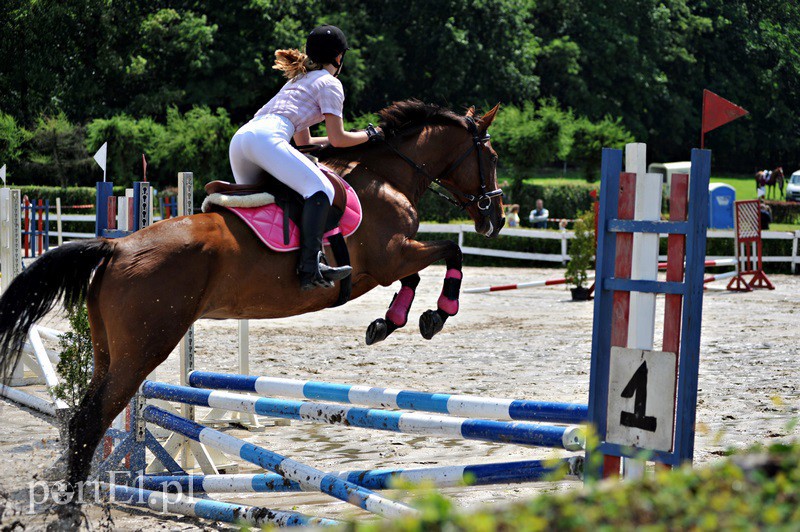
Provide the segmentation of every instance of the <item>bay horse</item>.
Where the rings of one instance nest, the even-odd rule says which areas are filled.
[[[759,188],[766,187],[766,200],[775,195],[775,187],[778,186],[778,194],[777,199],[782,199],[784,192],[784,186],[785,178],[782,167],[777,167],[765,177],[765,171],[760,171],[756,172],[755,177],[757,189]]]
[[[317,311],[332,306],[338,297],[338,288],[300,292],[297,270],[297,252],[279,253],[268,250],[239,218],[223,210],[165,220],[118,240],[100,239],[67,243],[44,254],[19,275],[0,298],[0,367],[4,381],[18,361],[29,328],[51,311],[61,299],[67,307],[87,303],[94,354],[94,372],[86,394],[68,424],[67,482],[73,486],[87,479],[95,449],[112,421],[128,403],[148,374],[164,361],[197,319],[256,319],[279,318]],[[359,195],[364,213],[361,226],[347,241],[352,267],[352,299],[380,285],[388,286],[398,280],[413,291],[420,279],[417,272],[442,259],[448,267],[445,289],[453,269],[461,276],[462,254],[458,245],[451,240],[421,242],[414,239],[420,222],[416,206],[433,181],[439,182],[469,214],[477,232],[495,238],[504,224],[502,200],[496,182],[497,156],[486,133],[500,106],[477,118],[472,108],[464,115],[414,100],[393,104],[379,113],[387,141],[327,152],[320,159],[347,179]],[[432,337],[455,311],[443,311],[441,305],[420,323],[424,336]],[[380,340],[398,327],[381,325],[372,340]],[[457,310],[458,287],[454,294],[450,283]],[[169,303],[163,301],[165,290],[169,292]]]

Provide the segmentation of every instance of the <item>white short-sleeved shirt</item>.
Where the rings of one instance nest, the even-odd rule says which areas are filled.
[[[287,82],[277,94],[255,114],[255,118],[269,114],[276,114],[291,120],[296,132],[324,121],[324,114],[331,114],[342,117],[343,113],[344,92],[341,82],[324,69],[309,72]]]

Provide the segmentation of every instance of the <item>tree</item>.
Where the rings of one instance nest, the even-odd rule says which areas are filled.
[[[25,142],[30,138],[30,134],[23,128],[19,126],[13,116],[0,112],[0,165],[17,162],[22,154],[22,148]]]
[[[120,114],[107,119],[96,119],[88,124],[86,130],[87,134],[86,145],[89,152],[93,153],[101,147],[104,142],[108,142],[107,165],[107,173],[109,180],[113,180],[117,185],[129,185],[134,181],[141,180],[142,174],[142,165],[141,154],[151,155],[156,152],[157,147],[163,140],[165,133],[165,127],[150,118],[136,120],[125,114]],[[151,171],[150,175],[156,173]]]
[[[210,52],[217,26],[207,23],[206,15],[198,15],[190,11],[179,12],[174,9],[161,9],[146,17],[141,23],[139,44],[132,54],[126,69],[126,80],[134,95],[128,108],[137,115],[147,115],[164,116],[168,107],[181,104],[202,99],[193,90],[191,81],[209,72],[210,66]]]
[[[49,184],[54,183],[64,187],[77,184],[81,177],[89,174],[94,163],[87,153],[84,144],[84,133],[82,128],[71,123],[63,112],[53,116],[40,118],[32,134],[29,145],[28,161],[23,167],[24,171],[35,184]]]

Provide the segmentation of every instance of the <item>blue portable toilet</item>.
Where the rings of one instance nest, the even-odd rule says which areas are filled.
[[[708,229],[732,229],[734,226],[734,205],[736,198],[736,193],[734,187],[723,183],[714,183],[709,185],[709,220]]]

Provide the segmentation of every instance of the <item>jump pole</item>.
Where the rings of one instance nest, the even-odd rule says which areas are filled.
[[[464,293],[481,293],[502,291],[557,285],[561,285],[567,282],[565,278],[558,279],[542,280],[507,285],[487,286],[486,287],[472,288],[463,290]],[[592,280],[595,278],[594,274],[589,274],[586,280]]]
[[[142,384],[141,393],[146,398],[180,402],[205,407],[304,421],[310,421],[403,433],[492,442],[558,448],[575,451],[583,449],[583,431],[578,427],[566,427],[519,422],[511,422],[461,418],[428,414],[406,413],[320,403],[256,397],[222,391],[212,391],[148,381]]]
[[[298,482],[305,491],[319,491],[375,514],[390,518],[418,515],[418,511],[402,503],[387,499],[376,493],[286,457],[210,428],[201,425],[153,406],[146,406],[142,412],[144,419],[149,422],[230,454],[289,479]]]
[[[558,480],[578,480],[582,474],[583,457],[578,456],[553,460],[532,460],[459,466],[447,466],[413,469],[387,469],[334,472],[328,474],[372,490],[383,490],[396,488],[398,482],[407,482],[415,484],[429,483],[438,488],[534,482],[558,476]],[[189,493],[254,493],[297,492],[302,491],[300,484],[273,473],[264,474],[212,475],[149,475],[138,479],[143,488],[152,490]]]
[[[104,491],[110,495],[111,502],[143,507],[147,507],[153,510],[235,524],[260,527],[265,525],[286,526],[342,526],[343,522],[330,519],[313,517],[298,513],[222,502],[209,499],[198,499],[182,494],[175,495],[159,491],[119,485],[103,485]]]
[[[256,393],[262,396],[317,400],[339,403],[446,414],[467,418],[479,418],[573,424],[584,423],[588,418],[588,409],[586,405],[580,404],[508,399],[403,390],[282,378],[235,375],[203,371],[194,371],[189,375],[188,382],[191,387]]]

